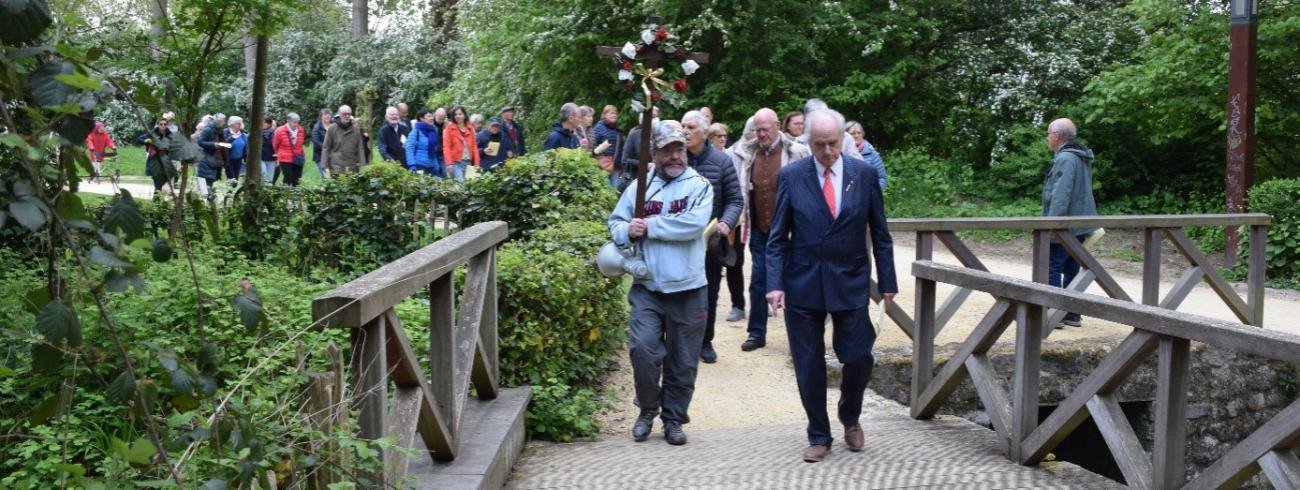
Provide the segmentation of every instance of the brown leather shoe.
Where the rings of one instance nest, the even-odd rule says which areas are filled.
[[[845,442],[849,450],[855,452],[862,451],[865,443],[863,430],[860,424],[857,424],[853,426],[845,428]]]
[[[830,450],[829,446],[815,445],[811,445],[803,452],[803,458],[805,462],[814,463],[823,461]]]

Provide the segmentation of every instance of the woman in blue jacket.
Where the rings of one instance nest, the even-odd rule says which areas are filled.
[[[442,158],[441,134],[435,123],[434,112],[428,109],[423,109],[417,112],[417,119],[414,126],[408,136],[405,149],[407,166],[412,171],[440,178],[444,177],[444,165]]]

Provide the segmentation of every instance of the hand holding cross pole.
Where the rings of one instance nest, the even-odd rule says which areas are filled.
[[[643,218],[646,193],[648,163],[651,157],[650,149],[651,145],[653,112],[654,101],[647,96],[645,103],[640,125],[642,129],[640,145],[640,154],[642,163],[637,168],[637,190],[634,211],[634,218]],[[637,59],[643,62],[645,67],[652,72],[660,66],[660,62],[666,60],[667,56],[657,50],[643,47],[637,52]],[[613,58],[620,56],[622,48],[611,46],[600,46],[595,50],[599,56]],[[697,64],[708,64],[709,54],[701,52],[688,52],[684,59],[694,60]],[[661,25],[662,21],[659,16],[649,16],[648,23],[654,25]],[[649,89],[651,81],[647,78],[643,78],[640,83],[642,89]]]

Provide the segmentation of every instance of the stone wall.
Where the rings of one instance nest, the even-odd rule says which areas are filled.
[[[1192,343],[1189,403],[1187,408],[1188,478],[1211,464],[1296,398],[1300,379],[1300,367]],[[1064,342],[1045,342],[1042,351],[1040,400],[1043,405],[1058,405],[1122,339],[1089,339]],[[911,372],[911,351],[905,348],[876,351],[876,364],[870,387],[879,394],[904,404],[909,403]],[[1119,388],[1117,395],[1121,402],[1154,402],[1157,355],[1153,356]],[[939,412],[959,416],[989,427],[989,420],[970,381],[966,378]],[[1008,381],[1013,370],[1014,356],[1013,345],[993,349],[989,356],[998,372]],[[1144,411],[1146,420],[1130,420],[1148,452],[1153,437],[1150,411]],[[957,344],[936,347],[936,371],[956,351]],[[1261,474],[1251,481],[1248,487],[1270,488]],[[832,379],[837,377],[836,366],[830,366]]]

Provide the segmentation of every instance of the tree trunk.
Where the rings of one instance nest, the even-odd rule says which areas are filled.
[[[264,32],[259,32],[256,37],[255,61],[254,65],[252,106],[247,124],[249,139],[245,160],[247,169],[245,176],[244,185],[256,187],[262,183],[261,155],[263,142],[261,129],[265,111],[266,93],[267,63],[269,40],[269,35]]]
[[[160,40],[164,33],[164,26],[166,22],[168,14],[168,0],[148,0],[151,12],[150,33],[150,49],[151,57],[155,62],[161,58]]]
[[[365,38],[368,34],[368,0],[352,0],[352,30],[351,34],[353,39],[360,39]]]
[[[435,0],[435,5],[432,12],[433,16],[431,28],[435,37],[435,41],[442,44],[448,43],[453,38],[456,22],[456,14],[455,10],[458,0]]]
[[[244,25],[242,34],[243,38],[243,44],[244,68],[246,78],[251,79],[255,77],[256,61],[258,49],[257,44],[257,38],[253,33],[251,27],[247,21]]]

